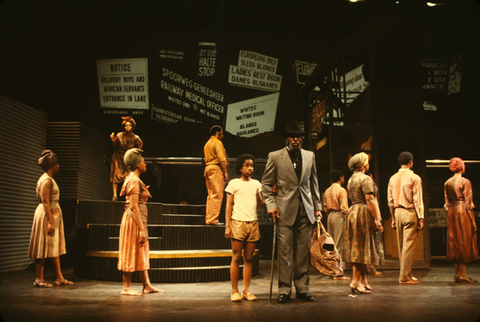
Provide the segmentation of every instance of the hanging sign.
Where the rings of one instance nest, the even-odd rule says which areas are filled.
[[[295,60],[295,69],[297,81],[298,84],[304,84],[307,80],[313,73],[314,71],[318,66],[317,64],[300,61]]]
[[[275,118],[280,93],[272,94],[252,99],[231,104],[228,105],[225,130],[234,135],[241,137],[252,137],[261,133],[272,131],[274,130]]]
[[[230,65],[228,81],[230,85],[251,88],[261,90],[276,92],[280,91],[282,76],[276,74],[279,59],[271,57],[248,51],[241,50],[239,54],[238,66]]]
[[[137,58],[135,59],[123,59],[97,60],[97,70],[101,108],[132,109],[149,109],[148,88],[148,69],[147,58]]]

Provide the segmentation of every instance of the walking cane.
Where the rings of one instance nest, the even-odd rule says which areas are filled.
[[[274,262],[275,252],[276,236],[276,232],[277,226],[275,221],[274,220],[273,237],[272,258],[271,267],[270,289],[269,299],[271,302],[272,296],[273,279],[274,275]]]

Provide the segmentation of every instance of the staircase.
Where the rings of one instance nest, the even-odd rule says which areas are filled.
[[[232,255],[230,241],[224,237],[225,226],[205,225],[205,205],[177,205],[157,203],[147,203],[148,211],[148,229],[150,252],[150,265],[149,276],[151,281],[156,283],[177,282],[198,282],[221,281],[229,280],[229,269]],[[117,270],[120,225],[124,210],[124,202],[96,201],[83,200],[78,202],[74,271],[75,275],[83,278],[114,281],[122,281],[122,272]],[[255,250],[253,276],[258,275],[258,266],[259,251]],[[132,281],[140,281],[139,276],[136,272],[132,277]]]

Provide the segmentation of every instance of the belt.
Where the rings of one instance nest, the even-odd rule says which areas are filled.
[[[414,207],[410,208],[407,208],[403,206],[397,206],[399,207],[395,207],[395,209],[400,209],[411,210],[415,210],[415,208]]]

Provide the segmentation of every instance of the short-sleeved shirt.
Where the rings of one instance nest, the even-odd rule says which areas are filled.
[[[334,211],[338,211],[342,213],[342,214],[346,214],[348,210],[348,199],[347,192],[341,185],[337,183],[333,183],[325,192],[324,197],[324,208],[327,213]]]
[[[253,221],[257,220],[257,196],[261,189],[261,185],[259,181],[251,178],[248,182],[237,178],[230,181],[226,187],[225,191],[233,195],[233,200],[234,204],[231,218],[236,220],[243,221]]]
[[[347,185],[348,195],[352,203],[352,204],[361,203],[366,203],[365,195],[370,194],[374,194],[374,186],[373,181],[370,177],[359,171],[355,171],[349,180]]]
[[[146,186],[140,178],[135,176],[133,172],[130,172],[125,181],[122,187],[120,194],[121,196],[125,195],[127,205],[130,205],[130,196],[135,195],[139,195],[138,205],[145,204],[151,195]]]
[[[220,164],[220,162],[224,162],[228,163],[226,155],[226,152],[222,142],[215,137],[216,136],[211,136],[211,137],[207,142],[204,147],[205,163],[206,166]]]

